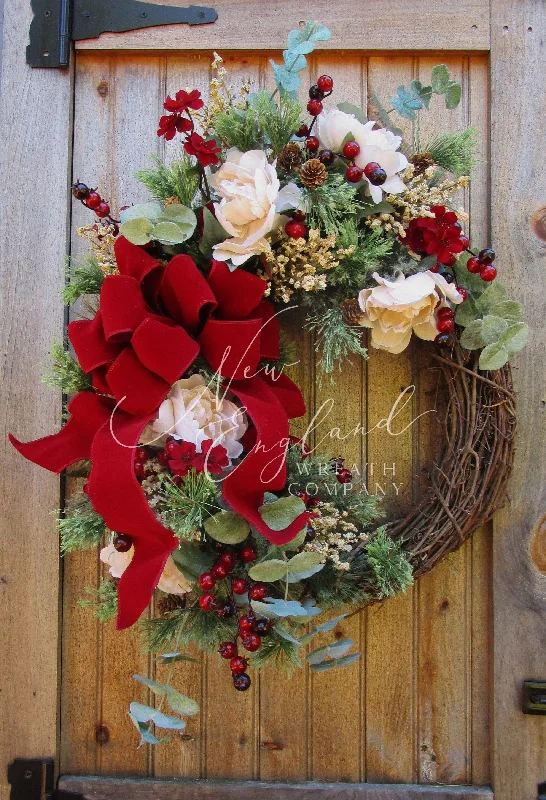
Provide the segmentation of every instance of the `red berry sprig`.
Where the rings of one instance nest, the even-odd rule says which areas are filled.
[[[84,183],[77,181],[72,187],[72,195],[77,199],[86,207],[95,212],[96,216],[115,226],[117,231],[117,226],[120,220],[115,220],[110,213],[111,209],[108,203],[104,201],[96,189],[91,189]]]
[[[307,105],[307,110],[313,118],[310,126],[302,124],[296,134],[299,137],[309,137],[318,115],[323,111],[323,100],[332,94],[334,83],[332,78],[327,75],[321,75],[315,84],[309,88],[309,101]],[[318,151],[318,141],[315,136],[310,139],[317,141],[316,148],[310,152]],[[309,150],[309,138],[306,143]]]
[[[489,248],[485,248],[478,255],[472,254],[467,263],[467,270],[473,274],[479,274],[482,279],[487,282],[493,281],[497,275],[497,270],[493,265],[496,255],[493,249]]]

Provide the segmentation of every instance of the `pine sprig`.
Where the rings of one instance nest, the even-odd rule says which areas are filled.
[[[162,201],[176,197],[183,206],[191,207],[193,201],[200,183],[200,172],[192,163],[191,158],[184,153],[180,159],[168,165],[164,164],[157,156],[151,156],[156,167],[141,170],[136,173],[136,178],[145,185],[153,196]]]
[[[58,527],[61,537],[61,551],[62,555],[78,550],[84,550],[98,546],[105,533],[106,527],[103,518],[94,510],[88,497],[83,492],[79,492],[69,500],[62,516],[58,520]]]
[[[259,670],[267,666],[271,666],[283,673],[289,675],[293,670],[302,666],[302,662],[299,653],[300,648],[297,645],[281,636],[273,629],[268,636],[263,639],[259,650],[254,653],[250,660],[250,664],[254,669]]]
[[[381,599],[393,596],[400,591],[405,591],[413,582],[412,568],[400,544],[389,537],[385,527],[380,527],[365,548],[367,559],[373,571],[378,592]]]
[[[358,229],[354,220],[349,218],[343,221],[338,232],[337,245],[343,248],[353,248],[352,252],[345,257],[339,266],[331,270],[328,274],[328,286],[334,288],[338,291],[340,298],[344,298],[357,295],[359,290],[365,287],[369,281],[372,273],[382,267],[381,262],[392,254],[393,248],[393,239],[387,237],[381,228],[371,229],[367,228]]]
[[[67,283],[62,292],[63,301],[65,305],[73,305],[81,296],[91,294],[98,294],[100,290],[105,277],[104,273],[101,269],[98,260],[93,256],[89,255],[83,259],[82,264],[71,270],[70,261],[66,273]]]
[[[263,90],[249,97],[247,106],[243,109],[232,107],[217,115],[215,122],[216,134],[225,146],[234,147],[244,152],[253,149],[271,148],[273,155],[277,155],[290,140],[297,129],[302,108],[297,99],[290,98],[287,93],[282,92],[277,103]]]
[[[142,625],[146,638],[146,646],[148,651],[155,652],[167,651],[176,642],[180,645],[195,644],[201,649],[211,653],[224,641],[232,639],[236,632],[234,620],[229,618],[222,619],[211,613],[202,611],[198,605],[172,612],[164,617],[143,621]]]
[[[323,313],[308,317],[306,327],[315,334],[315,351],[321,355],[317,363],[319,370],[319,385],[323,376],[330,375],[330,381],[334,383],[332,375],[336,366],[341,371],[343,361],[348,360],[351,354],[358,355],[366,359],[368,355],[367,349],[362,346],[360,338],[361,330],[350,326],[344,321],[342,313],[339,307],[326,309]]]
[[[88,599],[80,599],[77,604],[81,607],[90,608],[98,620],[104,623],[116,617],[118,605],[117,585],[114,580],[101,578],[101,580],[98,588],[86,587],[85,591],[89,595]]]
[[[337,234],[344,230],[347,218],[356,215],[360,209],[360,204],[356,195],[356,189],[345,180],[344,176],[337,173],[332,173],[323,185],[313,189],[304,189],[304,203],[307,208],[307,223],[309,228],[318,229],[322,232],[328,234],[333,232]]]
[[[448,132],[437,137],[429,143],[425,149],[431,156],[435,163],[444,169],[454,174],[456,178],[471,174],[472,170],[479,160],[477,156],[479,149],[477,138],[477,131],[470,126],[467,130]]]
[[[50,350],[50,354],[51,363],[49,368],[42,377],[42,382],[52,388],[59,388],[66,394],[70,394],[91,388],[91,377],[85,374],[79,365],[71,356],[61,343],[53,343]]]
[[[198,472],[192,469],[178,484],[174,483],[170,476],[163,477],[159,493],[166,507],[162,514],[165,523],[178,537],[187,539],[194,537],[196,531],[202,527],[206,519],[219,510],[216,501],[218,490],[214,482],[207,472]]]

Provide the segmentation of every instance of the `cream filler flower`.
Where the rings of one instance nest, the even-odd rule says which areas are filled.
[[[244,153],[232,148],[227,155],[227,159],[212,179],[212,184],[220,198],[220,203],[214,203],[216,218],[225,231],[233,237],[215,245],[213,249],[214,259],[221,261],[231,261],[234,268],[240,266],[252,256],[270,251],[270,245],[264,237],[284,221],[280,214],[284,210],[297,207],[301,196],[301,190],[291,182],[281,189],[275,166],[268,163],[266,155],[262,151],[254,150]]]
[[[397,152],[402,142],[401,137],[384,128],[374,130],[375,121],[361,122],[352,114],[348,114],[338,109],[332,109],[317,116],[316,134],[323,147],[334,152],[341,152],[344,140],[349,133],[361,148],[354,161],[363,171],[367,164],[375,162],[386,172],[387,178],[381,186],[374,185],[365,177],[372,200],[378,204],[382,199],[383,193],[396,194],[403,192],[406,188],[404,183],[397,173],[405,169],[408,164],[407,158],[401,153]]]
[[[157,585],[159,590],[168,594],[177,595],[182,595],[191,591],[192,587],[191,583],[180,573],[171,555],[166,562],[162,575]],[[110,575],[115,578],[120,578],[132,560],[134,553],[134,547],[132,547],[126,552],[119,552],[114,548],[113,537],[111,543],[100,550],[100,560],[109,566]]]
[[[212,392],[200,374],[196,374],[186,379],[181,379],[174,384],[159,409],[157,418],[146,427],[141,438],[141,444],[164,444],[168,436],[194,444],[200,454],[203,440],[213,439],[214,446],[219,445],[225,448],[230,459],[238,458],[244,452],[240,440],[248,428],[248,423],[245,415],[237,405],[219,393]]]
[[[448,301],[458,305],[463,299],[453,284],[448,283],[442,275],[427,270],[407,277],[400,273],[394,281],[383,278],[375,272],[373,276],[378,285],[370,289],[362,289],[358,298],[360,307],[363,312],[360,324],[371,329],[371,345],[394,354],[401,353],[409,344],[412,333],[425,340],[434,340],[438,334],[436,322],[436,312],[441,308],[449,305]]]

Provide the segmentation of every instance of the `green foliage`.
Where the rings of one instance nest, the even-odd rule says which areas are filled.
[[[478,162],[477,155],[478,149],[477,133],[474,128],[470,127],[462,131],[454,131],[443,134],[430,141],[423,150],[430,153],[435,163],[444,169],[452,173],[458,178],[464,175],[470,175],[473,168]]]
[[[360,336],[363,329],[349,326],[344,320],[340,307],[334,307],[326,310],[322,313],[311,316],[307,319],[306,327],[315,334],[315,351],[321,355],[318,361],[319,375],[319,384],[325,375],[330,375],[330,382],[334,382],[332,374],[336,365],[341,372],[343,361],[348,360],[351,354],[359,355],[366,359],[368,356],[367,349],[362,346]]]
[[[290,674],[293,670],[302,666],[302,662],[299,653],[301,645],[279,633],[279,626],[273,629],[269,635],[263,639],[260,649],[253,654],[250,659],[250,664],[254,669],[259,670],[267,666],[271,666],[285,674]]]
[[[161,684],[139,675],[134,674],[134,678],[145,685],[154,695],[161,698],[161,702],[158,708],[153,707],[134,702],[130,704],[129,717],[141,735],[141,743],[156,744],[167,741],[169,737],[159,738],[152,733],[152,724],[157,728],[171,730],[183,730],[187,725],[179,716],[167,715],[160,710],[162,705],[165,700],[172,711],[181,716],[191,716],[199,713],[199,705],[192,699],[183,695],[167,684]]]
[[[412,121],[417,119],[417,112],[425,108],[429,108],[431,99],[433,94],[444,95],[446,108],[453,109],[459,105],[461,98],[461,85],[452,80],[447,65],[436,65],[432,70],[431,85],[424,85],[418,80],[413,80],[407,89],[403,84],[398,87],[396,95],[390,97],[392,109],[405,118]],[[382,122],[392,129],[388,121],[389,112],[384,110],[375,96],[373,97],[378,107]]]
[[[85,591],[88,595],[90,599],[82,599],[78,601],[78,606],[90,608],[98,620],[103,623],[110,621],[116,617],[118,604],[117,586],[115,580],[102,578],[98,588],[86,587]]]
[[[177,549],[173,551],[172,557],[177,567],[187,580],[191,582],[196,582],[202,573],[208,571],[216,559],[212,553],[200,547],[197,547],[195,542],[190,542],[182,538]]]
[[[380,527],[365,547],[367,559],[373,571],[379,598],[382,599],[393,596],[400,591],[405,591],[413,582],[412,568],[400,544],[389,537],[385,527]]]
[[[258,509],[263,520],[272,530],[277,531],[283,530],[291,525],[305,510],[305,505],[300,498],[292,496],[280,498],[272,502],[267,502]]]
[[[361,208],[360,204],[357,198],[357,191],[355,187],[347,182],[343,176],[337,173],[331,173],[324,184],[314,189],[303,189],[304,198],[303,202],[307,210],[307,223],[310,228],[317,229],[324,233],[343,233],[346,229],[348,217],[357,215]]]
[[[183,153],[182,158],[168,165],[164,164],[156,155],[151,157],[155,165],[154,168],[140,170],[136,174],[137,179],[146,186],[152,195],[160,201],[164,201],[175,196],[183,206],[191,207],[200,182],[200,173],[198,167],[192,164],[192,160],[187,154]]]
[[[462,347],[471,350],[482,349],[478,367],[483,370],[498,370],[527,344],[529,328],[522,320],[522,304],[509,300],[505,289],[499,281],[489,284],[479,297],[470,296],[459,308],[456,317],[457,323],[465,328],[460,338]]]
[[[193,235],[197,222],[195,215],[190,208],[179,204],[171,204],[164,207],[158,201],[132,206],[121,212],[121,220],[120,233],[135,245],[142,246],[152,241],[158,241],[164,245],[171,246],[183,243]]]
[[[278,102],[265,91],[261,91],[249,96],[247,107],[242,110],[232,107],[218,115],[215,120],[215,131],[223,144],[244,151],[259,148],[269,147],[275,156],[289,142],[298,127],[302,107],[298,100],[289,96],[284,90],[280,94]]]
[[[42,382],[52,388],[60,388],[64,394],[71,394],[91,388],[91,377],[85,374],[79,365],[61,343],[53,343],[49,354],[51,361],[49,368],[42,377]]]
[[[197,605],[193,607],[172,612],[168,616],[142,622],[142,626],[145,632],[147,640],[147,650],[154,652],[160,652],[167,649],[175,643],[183,645],[194,644],[204,651],[211,652],[218,648],[223,641],[231,640],[236,633],[234,619],[220,619],[216,615],[203,611]]]
[[[337,246],[346,249],[354,246],[353,252],[349,255],[345,256],[338,266],[328,272],[328,287],[337,289],[342,298],[354,296],[367,284],[372,273],[380,268],[382,260],[390,256],[393,250],[393,240],[386,235],[382,228],[358,228],[354,219],[347,218],[338,232]]]
[[[328,671],[333,668],[347,666],[353,663],[359,659],[361,654],[357,653],[346,655],[354,643],[352,639],[342,639],[335,641],[329,645],[324,645],[308,653],[306,659],[312,671],[321,672]]]
[[[206,533],[213,539],[224,544],[228,544],[233,545],[242,543],[248,536],[250,532],[250,527],[248,521],[238,514],[232,511],[222,511],[210,517],[205,521],[204,525]]]
[[[289,92],[295,92],[301,87],[301,80],[298,73],[308,65],[305,56],[313,51],[316,42],[329,40],[331,36],[330,32],[325,26],[309,20],[303,28],[293,30],[289,33],[287,49],[283,53],[283,65],[277,65],[274,61],[270,60],[273,70],[278,90]]]
[[[212,258],[213,246],[229,237],[229,235],[223,228],[208,208],[203,207],[203,233],[199,245],[199,252],[207,259]]]
[[[336,609],[344,607],[359,607],[366,604],[371,598],[371,586],[366,586],[365,573],[369,571],[367,559],[361,555],[351,561],[351,568],[347,571],[341,571],[335,568],[331,563],[327,563],[322,571],[310,578],[307,584],[309,592],[313,595],[324,610]]]
[[[65,305],[72,305],[82,296],[88,294],[99,294],[105,275],[101,269],[98,261],[94,256],[88,255],[83,259],[81,264],[72,269],[69,260],[66,275],[67,283],[62,292],[63,301]]]
[[[162,498],[165,508],[162,512],[163,521],[178,537],[188,539],[193,538],[197,530],[203,527],[206,520],[217,511],[216,499],[218,492],[216,485],[208,473],[204,472],[198,472],[192,469],[177,485],[169,476],[163,476],[158,494]]]
[[[93,508],[90,500],[84,492],[79,492],[69,500],[64,511],[64,515],[59,518],[57,523],[61,538],[61,551],[63,555],[74,551],[97,547],[105,533],[106,528],[104,520]]]

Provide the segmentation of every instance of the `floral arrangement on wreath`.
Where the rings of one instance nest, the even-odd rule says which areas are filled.
[[[78,181],[72,193],[98,218],[78,232],[90,241],[91,256],[71,271],[64,294],[67,305],[94,294],[100,299],[88,318],[70,322],[68,334],[77,362],[61,344],[53,348],[54,367],[46,380],[70,394],[69,419],[59,433],[30,443],[11,442],[28,459],[56,473],[68,469],[87,478],[83,491],[71,498],[59,519],[62,552],[103,544],[100,555],[111,575],[87,601],[102,620],[116,615],[119,629],[135,624],[158,590],[155,618],[145,623],[150,646],[166,664],[190,659],[179,649],[187,643],[218,651],[232,673],[235,688],[243,692],[252,684],[248,670],[272,662],[279,667],[301,665],[303,647],[317,635],[333,629],[350,609],[395,594],[412,584],[412,568],[402,548],[382,525],[378,499],[360,491],[342,458],[320,457],[289,435],[289,421],[306,412],[299,388],[283,373],[289,357],[278,326],[288,303],[305,307],[308,328],[315,332],[322,372],[330,375],[350,352],[367,357],[361,334],[368,327],[372,347],[400,354],[414,335],[448,349],[457,336],[463,349],[481,349],[480,370],[497,370],[524,345],[528,333],[519,308],[496,279],[495,254],[488,246],[475,254],[462,227],[468,217],[452,200],[467,185],[477,149],[474,130],[443,134],[422,145],[418,129],[410,146],[390,120],[394,112],[414,122],[437,95],[452,109],[460,102],[461,89],[443,64],[433,68],[431,86],[415,80],[397,90],[388,113],[375,96],[376,120],[346,101],[326,111],[322,102],[335,91],[333,78],[322,74],[311,88],[305,109],[297,98],[301,72],[315,43],[331,36],[325,27],[311,21],[289,35],[283,65],[272,63],[277,86],[272,94],[245,85],[238,94],[228,84],[221,58],[215,53],[208,105],[197,90],[182,90],[167,99],[157,135],[182,141],[181,156],[168,166],[159,161],[137,175],[151,191],[152,201],[124,208],[118,221],[97,191]],[[135,676],[168,703],[177,716],[134,702],[129,713],[145,742],[159,742],[152,727],[179,730],[199,706],[169,686]],[[321,671],[350,664],[359,657],[343,639],[306,654],[311,669]],[[308,623],[324,610],[339,608],[342,615],[310,629]]]

